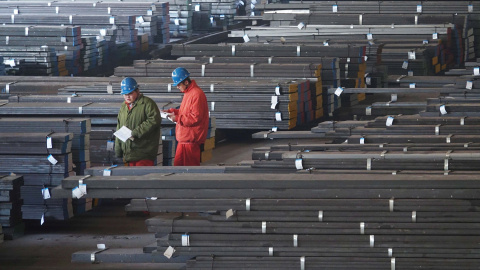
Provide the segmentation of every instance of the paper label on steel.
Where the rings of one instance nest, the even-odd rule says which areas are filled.
[[[114,149],[114,141],[110,140],[108,140],[107,143],[106,150],[109,151],[113,151]]]
[[[115,19],[112,15],[109,19],[109,23],[111,24],[115,24]]]
[[[276,112],[275,115],[275,120],[278,121],[282,121],[282,116],[281,112]]]
[[[433,33],[432,35],[432,39],[437,40],[438,38],[438,33]]]
[[[49,136],[47,136],[46,138],[47,142],[46,140],[46,145],[47,149],[49,149],[53,148],[52,138]]]
[[[386,126],[389,127],[387,126],[392,126],[394,119],[394,117],[390,116],[388,116],[386,122]]]
[[[338,96],[340,96],[344,90],[342,87],[338,87],[335,91],[335,95]]]
[[[226,213],[226,219],[228,219],[234,215],[234,213],[233,209],[229,209]]]
[[[367,40],[372,40],[373,38],[373,34],[372,33],[368,33],[367,36]]]
[[[365,140],[364,136],[363,138],[362,136],[360,139],[360,144],[364,144]]]
[[[85,184],[79,184],[78,189],[79,187],[79,189],[82,194],[82,195],[86,195],[87,193],[87,185]]]
[[[52,198],[51,197],[51,196],[48,188],[43,188],[42,191],[42,195],[44,200]]]
[[[473,6],[474,5],[470,4],[468,6],[468,12],[471,13],[473,12]]]
[[[332,12],[337,13],[338,11],[338,5],[333,5],[332,8]]]
[[[109,169],[104,169],[103,172],[103,176],[111,176],[111,170]]]
[[[195,6],[195,10],[196,12],[200,11],[200,4],[196,4]]]
[[[297,26],[298,29],[301,30],[305,28],[305,24],[302,22],[300,22]]]
[[[466,89],[467,89],[471,90],[473,87],[473,81],[467,81],[466,85]]]
[[[408,67],[408,63],[409,65],[408,61],[404,61],[402,65],[402,66],[403,69],[407,69]]]
[[[446,107],[445,105],[441,105],[440,107],[440,111],[442,115],[443,115],[447,114]]]
[[[301,158],[297,158],[295,161],[295,165],[297,170],[302,170],[303,168],[303,160]]]
[[[172,254],[176,251],[175,250],[172,246],[169,246],[164,253],[164,256],[168,258],[169,259],[174,255]]]
[[[78,199],[82,197],[83,195],[79,188],[78,187],[74,187],[76,188],[72,189],[72,198]]]
[[[417,11],[418,13],[422,13],[422,5],[417,5]]]
[[[476,67],[472,70],[474,71],[474,75],[480,75],[480,67]]]
[[[49,162],[53,165],[57,164],[59,162],[53,157],[54,156],[50,154],[47,158]]]

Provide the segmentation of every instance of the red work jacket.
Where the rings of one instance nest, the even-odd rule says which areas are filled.
[[[193,79],[187,89],[183,92],[184,96],[181,104],[180,109],[169,109],[168,112],[173,112],[176,117],[176,140],[180,143],[194,143],[201,144],[205,142],[208,130],[209,122],[209,111],[206,97],[203,91],[198,86]]]

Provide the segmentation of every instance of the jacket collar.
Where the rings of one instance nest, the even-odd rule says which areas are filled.
[[[188,87],[184,92],[183,90],[183,93],[187,93],[188,92],[193,88],[197,87],[196,81],[195,80],[191,80],[191,82]]]

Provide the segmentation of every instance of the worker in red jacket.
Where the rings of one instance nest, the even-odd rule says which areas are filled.
[[[184,67],[178,67],[172,73],[173,85],[177,87],[184,95],[179,109],[170,109],[165,112],[170,113],[169,118],[176,123],[175,135],[178,143],[174,161],[174,166],[199,166],[201,157],[200,146],[205,142],[207,135],[209,123],[209,111],[206,97],[202,89],[196,84],[195,80],[190,79],[190,74]]]

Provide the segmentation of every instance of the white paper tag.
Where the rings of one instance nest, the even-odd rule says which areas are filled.
[[[28,36],[29,34],[29,27],[25,27],[25,36]]]
[[[6,45],[10,44],[9,43],[9,36],[6,36]]]
[[[438,33],[433,33],[432,35],[432,39],[437,40],[438,38]]]
[[[342,87],[338,87],[335,91],[335,95],[338,96],[340,96],[344,90]]]
[[[415,51],[409,51],[408,54],[408,59],[410,60],[414,60],[416,59],[416,55]]]
[[[408,61],[404,61],[402,65],[403,70],[404,69],[407,69],[408,67]]]
[[[233,209],[229,209],[226,213],[226,219],[228,219],[234,215],[234,213]]]
[[[175,19],[174,22],[174,24],[178,26],[179,24],[180,26],[180,20],[179,19]]]
[[[297,26],[298,29],[301,30],[304,28],[305,28],[305,24],[302,22],[300,22]]]
[[[480,75],[480,67],[476,67],[472,70],[474,71],[474,75]]]
[[[73,24],[73,17],[71,14],[69,17],[69,23],[72,24]]]
[[[52,139],[50,136],[48,136],[46,137],[47,141],[46,145],[47,149],[49,149],[53,148]]]
[[[441,105],[440,107],[440,111],[442,115],[443,115],[447,114],[446,107],[445,105]]]
[[[51,2],[48,2],[47,5],[50,6],[51,6]]]
[[[76,187],[72,189],[72,198],[78,199],[82,197],[83,195],[79,188],[77,187]]]
[[[113,151],[114,149],[114,141],[109,140],[108,142],[107,140],[107,145],[106,150],[109,151]]]
[[[415,88],[416,86],[416,84],[414,83],[410,83],[409,86],[409,88]]]
[[[111,14],[111,7],[108,7],[107,10],[107,14]]]
[[[396,94],[391,94],[391,102],[396,102],[398,98],[398,95]]]
[[[386,126],[389,127],[387,126],[392,126],[394,119],[392,116],[389,116],[386,121]]]
[[[96,4],[96,2],[92,4],[94,8],[95,7],[96,7],[97,2]]]
[[[42,189],[42,193],[43,199],[46,199],[44,200],[49,199],[51,198],[50,193],[48,188],[44,188]]]
[[[80,184],[78,187],[80,192],[82,193],[82,196],[87,194],[87,185],[85,184]]]
[[[111,170],[109,169],[104,169],[103,172],[103,176],[111,176]]]
[[[18,15],[19,14],[19,10],[18,9],[14,9],[13,14]]]
[[[339,12],[338,11],[338,5],[333,5],[332,7],[332,11],[335,13]]]
[[[368,33],[367,36],[367,40],[372,40],[373,39],[373,35],[370,33]]]
[[[107,93],[109,94],[113,94],[113,87],[110,83],[108,86],[107,84]]]
[[[53,157],[54,156],[50,154],[47,158],[50,163],[54,165],[58,163],[58,161]]]
[[[275,93],[277,96],[281,95],[280,88],[280,86],[276,86],[275,89]]]
[[[41,221],[40,222],[42,226],[44,223],[44,214],[42,214]]]
[[[473,87],[473,81],[467,81],[466,85],[466,89],[467,89],[471,90]]]
[[[409,75],[407,76],[414,76],[413,70],[409,70],[407,74]]]
[[[422,13],[422,5],[417,5],[417,11],[418,13]]]
[[[277,132],[278,131],[278,127],[272,127],[272,129],[271,129],[273,132]]]
[[[198,4],[196,5],[195,6],[195,11],[198,11],[196,12],[200,11],[200,5]]]
[[[361,138],[360,139],[360,144],[364,144],[365,140],[363,137]]]
[[[60,13],[59,12],[59,7],[58,6],[54,9],[56,9],[56,14]]]
[[[423,40],[423,44],[426,45],[424,44],[429,44],[429,41],[427,40]]]
[[[182,235],[182,246],[188,246],[190,245],[189,240],[189,235]]]
[[[366,107],[366,113],[364,113],[368,116],[372,115],[371,114],[371,108],[372,110],[371,106],[367,106],[369,107]]]
[[[109,20],[110,24],[115,24],[115,19],[112,15]]]
[[[366,77],[365,79],[365,83],[368,85],[371,85],[371,77]]]
[[[175,250],[172,246],[169,246],[164,253],[164,256],[168,258],[169,259],[174,255],[172,254],[176,251]]]
[[[282,121],[282,117],[281,112],[276,112],[275,115],[275,120],[278,121]]]
[[[248,36],[246,33],[243,37],[245,43],[248,43],[250,40],[249,36]]]
[[[329,45],[328,41],[324,41],[323,44],[323,46],[329,46]]]
[[[105,250],[106,249],[106,245],[104,244],[97,244],[97,249],[101,250]]]
[[[301,158],[297,158],[295,161],[295,165],[297,170],[299,170],[303,169],[303,160]]]
[[[66,42],[67,41],[66,37],[61,37],[61,42]]]
[[[107,32],[107,30],[105,29],[100,29],[100,35],[102,36],[106,36]]]
[[[12,14],[11,17],[11,23],[14,24],[15,22],[15,15]]]
[[[473,12],[473,6],[474,5],[470,4],[468,6],[468,11],[469,13]]]
[[[272,109],[275,109],[276,104],[277,106],[278,100],[278,96],[274,95],[276,96],[271,96],[271,101]]]
[[[67,103],[71,103],[71,97],[67,97]]]
[[[367,61],[368,60],[368,56],[364,56],[364,61]]]

